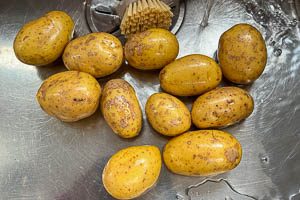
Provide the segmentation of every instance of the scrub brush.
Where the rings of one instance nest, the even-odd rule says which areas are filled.
[[[138,0],[136,1],[131,1],[126,8],[125,12],[124,12],[120,27],[121,31],[121,34],[128,36],[128,35],[144,31],[151,28],[162,28],[167,29],[171,26],[173,14],[170,7],[164,2],[159,0]]]

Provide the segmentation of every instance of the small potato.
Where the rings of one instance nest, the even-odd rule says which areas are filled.
[[[59,119],[66,122],[73,122],[88,117],[94,113],[98,107],[101,93],[101,88],[99,84],[95,78],[90,75],[86,73],[74,71],[66,71],[51,76],[43,82],[36,95],[36,97],[41,107],[46,113]]]
[[[106,165],[103,171],[102,178],[103,184],[108,193],[112,196],[117,199],[132,199],[137,197],[141,195],[146,192],[154,186],[158,180],[160,174],[161,166],[161,156],[160,151],[157,147],[153,146],[148,146],[134,146],[121,150],[112,156]]]
[[[101,32],[102,33],[92,33],[75,39],[68,44],[64,52],[63,57],[63,61],[65,65],[69,70],[73,70],[85,72],[90,74],[97,78],[103,77],[111,74],[119,69],[123,62],[123,48],[121,43],[119,39],[114,36],[110,34]]]
[[[152,95],[151,95],[147,101],[145,111],[146,109],[146,114],[149,121],[152,127],[158,132],[164,135],[169,136],[175,136],[182,133],[186,132],[190,128],[191,124],[191,116],[189,111],[185,104],[175,97],[165,93],[157,93]]]
[[[223,33],[219,41],[218,56],[219,62],[222,69],[223,75],[230,81],[234,83],[241,84],[247,84],[251,83],[257,79],[262,73],[265,67],[267,60],[267,51],[264,39],[258,30],[252,26],[248,24],[238,24]]]
[[[159,77],[162,89],[171,94],[179,96],[190,96],[199,95],[210,90],[215,88],[221,81],[222,77],[222,73],[220,68],[216,62],[213,59],[203,55],[197,54],[189,55],[178,59],[171,63],[161,70]]]
[[[204,176],[220,174],[233,169],[239,164],[242,156],[242,149],[238,140],[230,134],[219,130],[201,130],[195,131],[187,132],[170,140],[166,145],[164,149],[163,156],[164,161],[168,169],[174,173],[189,176]]]
[[[253,99],[248,92],[244,90],[237,87],[221,87],[208,92],[197,98],[193,105],[192,112],[192,120],[195,125],[199,128],[223,127],[231,125],[236,123],[250,116],[254,108],[254,103]]]
[[[74,28],[74,23],[72,19],[69,15],[64,12],[60,11],[52,11],[41,17],[35,20],[31,21],[24,25],[18,33],[14,41],[14,45],[13,45],[16,56],[20,61],[26,64],[34,65],[38,66],[50,64],[61,56],[65,47],[72,37]]]
[[[131,66],[138,69],[145,70],[149,70],[160,69],[175,60],[178,54],[179,50],[179,45],[176,36],[169,31],[164,29],[158,28],[153,28],[141,33],[133,34],[128,40],[125,45],[125,55],[126,59]]]
[[[124,138],[130,138],[134,137],[138,135],[141,129],[142,125],[142,113],[139,102],[137,98],[134,90],[132,86],[127,82],[121,79],[113,79],[108,81],[105,86],[103,90],[103,94],[101,100],[101,109],[103,114],[106,121],[115,133]]]

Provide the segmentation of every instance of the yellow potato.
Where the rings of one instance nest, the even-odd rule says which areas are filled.
[[[158,132],[164,135],[169,136],[175,136],[182,133],[186,132],[190,128],[191,124],[191,116],[189,111],[185,104],[175,97],[165,93],[157,93],[152,95],[151,95],[147,101],[145,111],[146,109],[146,114],[149,121],[153,128]]]
[[[179,45],[176,36],[169,31],[164,29],[158,28],[153,28],[141,33],[133,34],[128,40],[125,45],[125,55],[126,59],[131,66],[138,69],[145,70],[149,70],[160,69],[175,60],[178,54],[179,50]]]
[[[237,87],[221,87],[208,92],[197,98],[193,105],[192,112],[192,120],[195,125],[200,128],[223,127],[234,124],[248,117],[252,112],[254,108],[254,103],[253,99],[249,93],[244,90]]]
[[[146,192],[152,187],[153,187],[158,180],[161,168],[161,156],[160,151],[157,147],[153,146],[148,146],[135,146],[120,150],[120,151],[113,155],[107,163],[103,171],[102,178],[103,184],[108,193],[112,196],[117,199],[130,199],[135,198],[141,195]]]
[[[60,11],[52,11],[43,16],[24,25],[18,33],[14,41],[14,50],[17,57],[20,61],[27,64],[39,66],[44,65],[50,64],[61,56],[66,45],[71,39],[73,34],[74,24],[73,20],[69,15],[64,12]]]
[[[170,140],[166,145],[164,149],[163,156],[164,161],[168,169],[174,173],[189,176],[204,176],[220,174],[235,168],[240,162],[242,155],[242,149],[238,140],[230,134],[219,130],[201,130],[197,131],[193,131],[185,133]]]
[[[73,122],[88,117],[94,113],[98,107],[101,93],[101,88],[99,84],[95,78],[90,75],[86,73],[74,71],[66,71],[51,76],[43,82],[36,95],[36,97],[41,107],[46,113],[59,119],[66,122]]]
[[[99,32],[101,33],[92,33],[75,39],[68,44],[64,52],[63,57],[63,61],[65,65],[69,70],[73,70],[85,72],[90,74],[97,78],[103,77],[111,74],[119,69],[123,62],[123,48],[121,43],[119,39],[112,35],[107,33]]]
[[[121,137],[126,138],[130,138],[134,137],[138,135],[141,129],[142,125],[142,113],[139,102],[137,98],[134,90],[132,86],[127,82],[121,79],[113,79],[107,82],[103,90],[103,94],[101,100],[101,109],[104,117],[106,121],[113,131]]]
[[[161,70],[159,77],[162,89],[171,94],[179,96],[190,96],[199,95],[212,89],[216,87],[221,81],[222,77],[222,73],[220,68],[216,62],[213,59],[203,55],[197,54],[189,55],[178,59],[171,63]]]
[[[258,30],[252,26],[248,24],[238,24],[223,33],[219,41],[218,57],[220,65],[222,69],[223,75],[230,81],[239,84],[248,84],[256,80],[262,73],[265,67],[267,60],[267,51],[264,39]]]

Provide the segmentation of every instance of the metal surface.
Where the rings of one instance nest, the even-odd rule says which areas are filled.
[[[103,188],[101,180],[101,173],[106,162],[112,154],[122,148],[133,145],[154,144],[162,148],[168,139],[161,136],[151,129],[144,116],[144,125],[141,135],[135,139],[125,140],[115,135],[104,121],[99,110],[90,118],[74,123],[64,123],[45,114],[40,108],[35,99],[35,94],[42,81],[51,75],[60,71],[66,70],[59,61],[50,66],[42,67],[29,66],[19,62],[14,55],[12,45],[15,35],[23,24],[53,9],[66,10],[76,22],[76,36],[88,33],[89,28],[86,22],[83,2],[71,0],[40,1],[36,0],[14,0],[8,1],[0,0],[0,141],[0,199],[55,199],[59,200],[112,199]],[[260,199],[299,199],[300,179],[300,58],[300,46],[299,25],[297,21],[296,8],[293,1],[262,1],[246,0],[242,1],[226,0],[214,1],[208,16],[208,26],[200,26],[207,2],[203,0],[188,0],[186,7],[186,16],[183,24],[177,35],[180,42],[180,57],[192,53],[199,53],[214,56],[221,33],[236,23],[245,22],[255,25],[263,33],[268,45],[268,64],[262,76],[253,84],[246,87],[254,97],[255,109],[252,115],[241,123],[226,129],[239,139],[243,147],[243,157],[239,166],[232,171],[215,177],[209,177],[213,180],[224,179],[238,192]],[[172,174],[163,166],[160,179],[156,187],[139,199],[178,199],[243,199],[222,181],[204,181],[204,177],[186,177]],[[131,83],[135,88],[141,103],[144,107],[147,98],[153,93],[159,91],[158,72],[142,72],[124,65],[121,70],[109,77],[99,80],[102,84],[111,78],[122,77]],[[194,98],[184,98],[189,106]],[[186,195],[187,188],[196,184]]]

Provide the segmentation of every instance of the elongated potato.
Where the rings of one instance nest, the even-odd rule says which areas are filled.
[[[220,87],[208,92],[197,98],[193,105],[192,110],[192,120],[195,125],[199,128],[223,127],[231,125],[236,123],[248,117],[252,112],[254,108],[254,103],[253,99],[248,92],[244,90],[237,87]]]
[[[141,195],[146,192],[154,186],[158,180],[160,173],[162,161],[160,151],[157,147],[153,146],[146,146],[134,146],[120,150],[120,151],[113,155],[107,163],[103,171],[102,176],[103,185],[109,194],[118,199],[132,199],[137,197]]]
[[[178,59],[171,63],[161,70],[159,77],[162,89],[171,94],[179,96],[190,96],[199,95],[210,90],[215,88],[221,81],[222,77],[222,73],[220,68],[216,62],[212,59],[206,56],[198,54],[190,55]]]
[[[230,81],[239,84],[247,84],[251,83],[257,79],[262,73],[266,65],[267,61],[267,51],[265,42],[262,36],[258,30],[252,26],[248,24],[237,24],[222,34],[219,42],[218,55],[219,62],[222,69],[223,75]]]
[[[73,40],[68,44],[63,54],[63,61],[65,65],[69,70],[73,70],[80,71],[88,73],[97,78],[103,77],[111,74],[119,69],[123,62],[123,48],[121,43],[119,39],[111,34],[101,32],[99,33],[91,33]]]
[[[125,45],[125,55],[126,59],[131,66],[143,70],[149,70],[160,69],[175,60],[178,54],[179,50],[179,45],[176,37],[174,34],[167,30],[159,28],[154,28],[143,32],[132,35],[128,40]]]
[[[190,128],[191,124],[191,116],[189,111],[185,104],[175,97],[166,93],[156,93],[151,95],[147,101],[145,111],[146,109],[146,114],[149,121],[153,128],[158,132],[164,135],[169,136],[175,136],[182,133],[186,132]]]
[[[39,66],[44,65],[50,64],[61,56],[65,47],[72,37],[74,28],[74,23],[72,19],[69,15],[64,12],[60,11],[52,11],[41,17],[35,20],[29,22],[22,27],[15,38],[13,47],[17,58],[22,62],[27,64]]]
[[[101,93],[101,88],[99,84],[95,78],[90,75],[86,73],[74,71],[66,71],[51,76],[43,82],[36,95],[36,97],[41,107],[46,113],[59,119],[66,122],[73,122],[87,117],[91,115],[95,112],[98,107]]]
[[[185,133],[170,140],[166,145],[164,149],[163,156],[164,161],[168,169],[177,174],[189,176],[204,176],[220,174],[233,169],[239,164],[242,156],[242,148],[238,140],[230,134],[219,130],[201,130],[197,131],[193,131]]]
[[[104,117],[106,121],[115,133],[124,138],[130,138],[134,137],[138,135],[141,129],[142,125],[142,114],[139,102],[136,96],[135,92],[133,88],[129,83],[124,80],[120,79],[113,79],[108,81],[105,86],[103,90],[103,94],[101,100],[101,109]]]

